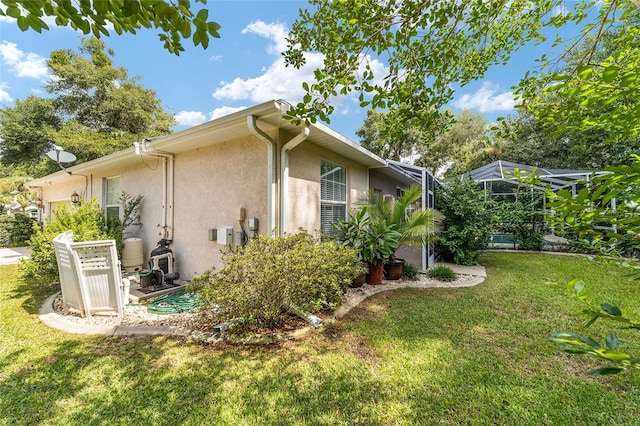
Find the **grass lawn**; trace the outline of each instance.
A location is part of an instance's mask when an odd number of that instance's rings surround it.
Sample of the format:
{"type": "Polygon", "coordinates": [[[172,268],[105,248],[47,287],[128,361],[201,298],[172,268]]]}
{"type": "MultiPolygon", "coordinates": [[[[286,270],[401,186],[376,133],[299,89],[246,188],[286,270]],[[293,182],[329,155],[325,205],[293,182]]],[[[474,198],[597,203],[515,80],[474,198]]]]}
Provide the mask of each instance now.
{"type": "MultiPolygon", "coordinates": [[[[589,358],[566,355],[544,340],[552,331],[568,330],[579,331],[584,319],[571,314],[581,307],[560,288],[548,285],[549,281],[564,283],[573,278],[584,278],[592,292],[607,297],[600,300],[617,304],[628,317],[640,318],[637,296],[638,282],[624,276],[625,271],[597,264],[581,258],[489,252],[480,259],[490,276],[478,287],[457,289],[400,290],[381,294],[366,301],[335,325],[299,340],[266,347],[208,347],[167,337],[111,338],[67,335],[40,324],[36,310],[51,291],[34,292],[20,278],[15,266],[0,267],[0,424],[88,425],[92,424],[153,425],[272,425],[361,424],[365,425],[437,424],[522,425],[640,424],[640,372],[608,377],[590,377],[585,373],[603,364],[589,358]]],[[[614,330],[612,325],[596,323],[587,333],[599,338],[614,330]]],[[[620,337],[640,342],[640,332],[615,330],[620,337]]]]}

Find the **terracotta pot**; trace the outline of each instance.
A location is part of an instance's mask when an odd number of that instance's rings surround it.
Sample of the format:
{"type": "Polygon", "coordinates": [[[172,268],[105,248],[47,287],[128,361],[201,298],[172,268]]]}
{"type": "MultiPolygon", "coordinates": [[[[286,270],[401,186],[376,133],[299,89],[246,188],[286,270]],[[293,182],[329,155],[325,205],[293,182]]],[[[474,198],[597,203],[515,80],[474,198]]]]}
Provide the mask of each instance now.
{"type": "Polygon", "coordinates": [[[381,261],[375,264],[368,264],[369,270],[366,276],[366,283],[374,285],[381,284],[384,270],[384,263],[381,261]]]}
{"type": "Polygon", "coordinates": [[[355,288],[360,287],[365,283],[367,274],[366,273],[362,273],[354,278],[353,279],[350,285],[350,287],[355,288]]]}
{"type": "Polygon", "coordinates": [[[384,267],[385,275],[386,280],[398,280],[402,278],[403,273],[403,269],[405,260],[396,258],[394,259],[390,259],[387,264],[386,263],[384,267]]]}

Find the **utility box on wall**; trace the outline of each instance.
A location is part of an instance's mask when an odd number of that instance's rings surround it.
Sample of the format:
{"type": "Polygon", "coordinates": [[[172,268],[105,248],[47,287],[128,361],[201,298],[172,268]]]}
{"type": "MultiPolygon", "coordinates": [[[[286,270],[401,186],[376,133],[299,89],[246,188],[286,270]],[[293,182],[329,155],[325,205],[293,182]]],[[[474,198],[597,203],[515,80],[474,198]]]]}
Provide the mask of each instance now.
{"type": "Polygon", "coordinates": [[[229,245],[233,243],[233,228],[229,226],[225,226],[217,229],[217,243],[220,244],[225,245],[229,245]]]}

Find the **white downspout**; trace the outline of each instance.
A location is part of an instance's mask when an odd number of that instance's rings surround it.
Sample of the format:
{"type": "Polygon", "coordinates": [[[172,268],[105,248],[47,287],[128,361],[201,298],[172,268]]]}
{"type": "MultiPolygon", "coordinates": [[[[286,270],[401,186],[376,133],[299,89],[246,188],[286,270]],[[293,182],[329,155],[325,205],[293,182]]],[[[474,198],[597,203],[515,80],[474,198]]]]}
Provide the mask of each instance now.
{"type": "Polygon", "coordinates": [[[174,215],[173,211],[174,195],[174,154],[147,147],[146,143],[150,140],[145,138],[140,142],[134,142],[136,154],[140,155],[145,154],[163,158],[162,197],[162,222],[158,225],[162,230],[161,237],[173,241],[174,225],[174,215]]]}
{"type": "Polygon", "coordinates": [[[173,211],[174,203],[174,155],[170,155],[168,158],[168,175],[167,184],[168,188],[167,195],[167,227],[166,238],[173,241],[174,235],[174,209],[173,211]]]}
{"type": "Polygon", "coordinates": [[[277,203],[276,201],[278,196],[277,189],[276,173],[277,165],[277,155],[276,142],[267,134],[257,127],[257,118],[253,115],[249,115],[247,118],[247,123],[249,130],[267,145],[267,164],[268,174],[267,179],[268,183],[267,200],[267,224],[269,233],[278,232],[276,223],[277,211],[277,203]]]}
{"type": "Polygon", "coordinates": [[[308,127],[304,126],[301,132],[295,137],[284,145],[281,150],[281,182],[280,195],[280,235],[287,233],[287,220],[289,209],[288,179],[289,175],[289,152],[308,138],[310,132],[308,127]]]}
{"type": "MultiPolygon", "coordinates": [[[[428,181],[427,170],[422,168],[421,179],[422,199],[421,201],[423,209],[433,207],[428,205],[428,194],[429,188],[426,184],[428,181]]],[[[422,246],[422,270],[425,271],[428,269],[429,253],[429,247],[431,243],[431,239],[427,238],[425,242],[422,246]]]]}

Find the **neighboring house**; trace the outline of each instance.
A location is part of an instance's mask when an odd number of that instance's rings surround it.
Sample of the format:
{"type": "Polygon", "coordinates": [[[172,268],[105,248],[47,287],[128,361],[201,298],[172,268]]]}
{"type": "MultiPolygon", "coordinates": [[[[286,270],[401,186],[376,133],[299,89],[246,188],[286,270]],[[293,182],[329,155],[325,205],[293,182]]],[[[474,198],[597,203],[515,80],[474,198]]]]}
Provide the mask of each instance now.
{"type": "MultiPolygon", "coordinates": [[[[79,194],[81,199],[97,198],[108,214],[121,215],[118,199],[123,191],[134,196],[142,193],[141,227],[137,236],[143,239],[145,260],[161,238],[172,239],[171,248],[176,259],[176,269],[186,280],[212,267],[221,265],[221,252],[230,248],[212,237],[212,228],[219,233],[231,227],[232,246],[236,246],[243,229],[247,235],[295,233],[299,230],[333,232],[332,222],[346,217],[346,213],[369,187],[393,194],[411,184],[419,183],[426,189],[422,205],[433,206],[433,179],[424,169],[382,159],[324,125],[296,126],[283,117],[291,105],[281,100],[264,103],[180,132],[136,143],[134,147],[32,181],[29,186],[40,188],[44,216],[50,216],[60,204],[69,204],[71,194],[79,194]]],[[[420,268],[427,268],[430,254],[427,249],[408,252],[406,257],[420,268]]]]}

